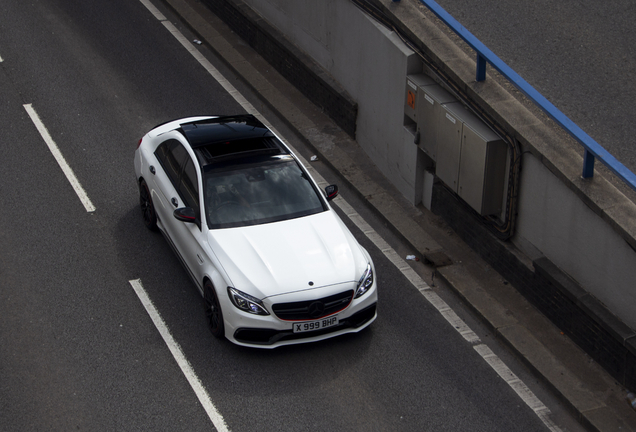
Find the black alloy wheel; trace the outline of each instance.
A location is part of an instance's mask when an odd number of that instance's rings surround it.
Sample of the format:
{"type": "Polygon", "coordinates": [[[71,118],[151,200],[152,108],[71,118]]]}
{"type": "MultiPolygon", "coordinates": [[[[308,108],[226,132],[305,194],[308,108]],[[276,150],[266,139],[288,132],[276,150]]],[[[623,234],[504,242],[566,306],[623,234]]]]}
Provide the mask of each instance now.
{"type": "Polygon", "coordinates": [[[146,182],[142,179],[139,184],[140,198],[140,205],[144,224],[149,230],[154,231],[158,231],[157,222],[157,218],[153,204],[151,198],[150,192],[146,182]]]}
{"type": "Polygon", "coordinates": [[[224,325],[223,316],[216,292],[210,281],[206,281],[204,288],[204,294],[205,310],[206,316],[211,333],[218,338],[224,338],[224,325]]]}

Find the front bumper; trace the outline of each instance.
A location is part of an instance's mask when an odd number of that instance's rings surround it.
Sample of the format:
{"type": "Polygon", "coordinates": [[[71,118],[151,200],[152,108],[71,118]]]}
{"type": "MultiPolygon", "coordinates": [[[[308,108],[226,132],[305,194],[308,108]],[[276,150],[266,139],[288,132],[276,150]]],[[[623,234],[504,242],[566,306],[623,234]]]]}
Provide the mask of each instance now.
{"type": "MultiPolygon", "coordinates": [[[[377,318],[377,287],[375,282],[371,289],[361,298],[355,299],[343,310],[336,313],[338,317],[338,325],[310,332],[294,333],[292,328],[295,323],[307,321],[287,320],[282,320],[273,314],[268,316],[258,316],[240,312],[232,305],[230,317],[226,316],[225,323],[225,335],[227,339],[236,344],[244,346],[262,348],[275,348],[280,346],[318,341],[349,333],[357,333],[371,324],[377,318]]],[[[322,319],[327,317],[316,318],[322,319]]]]}
{"type": "Polygon", "coordinates": [[[340,320],[338,325],[313,332],[295,333],[291,330],[281,330],[261,328],[239,328],[234,333],[234,339],[237,343],[245,345],[262,347],[267,346],[274,347],[294,343],[316,341],[343,334],[359,332],[373,322],[377,316],[376,307],[377,303],[373,303],[372,305],[362,310],[347,318],[340,320]]]}

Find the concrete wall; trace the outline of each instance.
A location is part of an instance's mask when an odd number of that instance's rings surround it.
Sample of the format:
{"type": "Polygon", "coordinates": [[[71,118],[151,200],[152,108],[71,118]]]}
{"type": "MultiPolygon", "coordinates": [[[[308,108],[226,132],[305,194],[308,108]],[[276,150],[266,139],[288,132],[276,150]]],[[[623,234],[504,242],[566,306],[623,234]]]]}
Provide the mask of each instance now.
{"type": "MultiPolygon", "coordinates": [[[[636,330],[636,291],[634,283],[636,279],[636,228],[633,221],[636,207],[597,174],[592,180],[580,180],[581,158],[491,79],[484,84],[474,82],[474,62],[452,44],[445,36],[426,21],[411,0],[393,4],[388,0],[378,0],[404,24],[402,30],[421,40],[421,49],[429,52],[458,84],[489,112],[522,146],[523,154],[516,234],[511,241],[532,260],[544,255],[607,306],[609,310],[636,330]]],[[[421,67],[418,59],[394,33],[377,24],[348,0],[244,0],[254,9],[331,74],[349,93],[358,104],[357,140],[381,170],[411,202],[418,203],[422,196],[423,162],[411,135],[403,126],[405,77],[421,67]]]]}
{"type": "Polygon", "coordinates": [[[529,256],[534,259],[540,254],[545,256],[558,265],[561,270],[570,275],[632,328],[636,330],[636,316],[634,312],[636,304],[636,253],[611,225],[605,221],[535,157],[525,157],[523,167],[519,199],[517,233],[514,239],[515,244],[529,256]]]}

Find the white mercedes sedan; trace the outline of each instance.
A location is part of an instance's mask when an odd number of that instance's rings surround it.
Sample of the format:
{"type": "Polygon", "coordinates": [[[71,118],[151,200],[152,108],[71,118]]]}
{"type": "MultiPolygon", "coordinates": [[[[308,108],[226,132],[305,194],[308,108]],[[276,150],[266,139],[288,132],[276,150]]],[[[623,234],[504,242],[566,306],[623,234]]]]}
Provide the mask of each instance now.
{"type": "Polygon", "coordinates": [[[322,191],[288,147],[253,115],[193,117],[172,121],[155,127],[140,140],[134,158],[143,222],[148,229],[160,231],[175,251],[203,296],[207,321],[213,335],[243,346],[268,348],[321,340],[339,335],[358,332],[370,325],[376,318],[377,290],[374,265],[368,253],[355,239],[328,203],[339,193],[335,185],[328,186],[322,191]]]}

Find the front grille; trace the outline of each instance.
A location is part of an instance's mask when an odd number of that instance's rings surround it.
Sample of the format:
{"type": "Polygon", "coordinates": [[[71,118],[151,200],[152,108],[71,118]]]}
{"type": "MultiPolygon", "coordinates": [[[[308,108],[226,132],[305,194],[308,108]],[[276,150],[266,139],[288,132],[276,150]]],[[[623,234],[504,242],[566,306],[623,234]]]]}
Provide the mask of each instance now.
{"type": "Polygon", "coordinates": [[[312,320],[319,319],[326,316],[334,314],[346,308],[350,303],[354,294],[353,290],[349,290],[338,294],[319,299],[299,302],[283,303],[273,304],[272,309],[277,317],[283,320],[297,321],[298,320],[312,320]]]}

